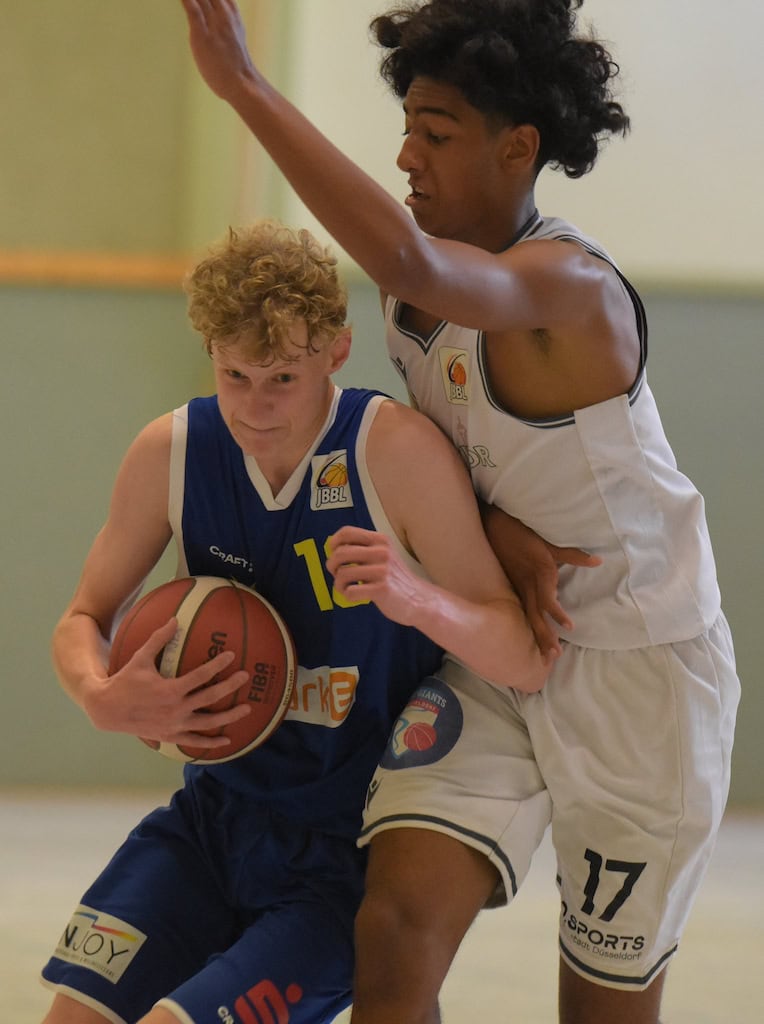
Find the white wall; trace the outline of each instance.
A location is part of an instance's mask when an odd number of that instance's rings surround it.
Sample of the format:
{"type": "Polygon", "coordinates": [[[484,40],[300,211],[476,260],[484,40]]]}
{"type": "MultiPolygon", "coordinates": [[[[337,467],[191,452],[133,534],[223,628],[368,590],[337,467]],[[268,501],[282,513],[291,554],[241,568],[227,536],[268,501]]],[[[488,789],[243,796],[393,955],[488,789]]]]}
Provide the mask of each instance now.
{"type": "MultiPolygon", "coordinates": [[[[754,0],[638,0],[587,0],[579,16],[582,25],[592,20],[599,36],[609,41],[622,67],[621,96],[634,124],[631,135],[608,146],[599,164],[586,179],[570,182],[562,175],[544,172],[537,195],[541,211],[564,215],[609,246],[626,271],[643,281],[764,287],[764,204],[760,195],[764,159],[764,60],[760,57],[764,32],[764,5],[754,0]]],[[[394,195],[404,197],[406,181],[394,165],[402,124],[398,102],[388,95],[377,74],[379,49],[369,41],[368,22],[387,7],[385,0],[290,0],[292,43],[289,72],[283,83],[291,99],[339,145],[394,195]]],[[[316,224],[286,189],[281,193],[282,215],[286,220],[316,224]]]]}

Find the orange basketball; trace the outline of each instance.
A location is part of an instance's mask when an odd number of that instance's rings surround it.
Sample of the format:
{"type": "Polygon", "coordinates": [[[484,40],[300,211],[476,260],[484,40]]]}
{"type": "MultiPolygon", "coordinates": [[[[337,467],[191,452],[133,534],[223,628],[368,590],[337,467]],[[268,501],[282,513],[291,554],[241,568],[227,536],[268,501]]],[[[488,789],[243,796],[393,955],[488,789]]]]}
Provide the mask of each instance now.
{"type": "Polygon", "coordinates": [[[233,663],[212,681],[218,681],[242,669],[248,671],[248,679],[237,691],[205,710],[216,711],[247,702],[251,712],[242,719],[221,729],[204,733],[226,735],[232,742],[217,753],[204,748],[143,740],[152,748],[172,759],[200,764],[216,764],[242,756],[263,743],[279,725],[288,708],[294,683],[297,661],[293,640],[286,624],[273,606],[255,591],[235,581],[216,577],[189,577],[171,581],[149,592],[129,610],[114,635],[109,666],[110,675],[119,670],[146,641],[153,632],[174,616],[178,621],[178,630],[173,640],[164,647],[157,660],[157,668],[167,678],[182,675],[228,649],[236,653],[233,663]]]}
{"type": "Polygon", "coordinates": [[[346,466],[342,463],[338,462],[334,462],[328,466],[321,476],[321,484],[325,486],[336,487],[340,487],[346,485],[348,481],[348,475],[346,466]]]}
{"type": "Polygon", "coordinates": [[[408,750],[421,752],[430,749],[435,743],[437,739],[437,735],[434,728],[431,724],[424,722],[415,722],[407,727],[403,735],[403,742],[408,750]]]}

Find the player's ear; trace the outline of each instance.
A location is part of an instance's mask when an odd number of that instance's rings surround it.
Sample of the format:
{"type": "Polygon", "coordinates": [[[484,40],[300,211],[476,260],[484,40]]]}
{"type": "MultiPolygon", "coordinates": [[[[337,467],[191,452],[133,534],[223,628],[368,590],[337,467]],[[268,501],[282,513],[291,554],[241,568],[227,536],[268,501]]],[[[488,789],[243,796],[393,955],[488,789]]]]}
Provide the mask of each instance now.
{"type": "Polygon", "coordinates": [[[532,171],[535,167],[540,145],[540,138],[538,130],[533,124],[521,124],[508,127],[504,130],[503,147],[502,153],[506,166],[510,167],[515,171],[532,171]]]}
{"type": "Polygon", "coordinates": [[[331,344],[330,353],[330,373],[334,373],[340,369],[348,359],[350,352],[352,337],[352,332],[350,327],[346,325],[334,339],[331,344]]]}

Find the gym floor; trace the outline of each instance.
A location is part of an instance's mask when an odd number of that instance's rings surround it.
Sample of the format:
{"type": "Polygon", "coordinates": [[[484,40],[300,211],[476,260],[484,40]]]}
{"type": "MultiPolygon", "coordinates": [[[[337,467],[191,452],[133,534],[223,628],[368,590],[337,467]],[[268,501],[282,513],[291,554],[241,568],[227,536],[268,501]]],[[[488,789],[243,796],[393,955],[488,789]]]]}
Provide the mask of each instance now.
{"type": "MultiPolygon", "coordinates": [[[[0,1020],[5,1024],[40,1024],[51,996],[37,981],[38,972],[84,888],[134,822],[148,809],[167,799],[164,792],[86,794],[52,791],[0,792],[0,1020]]],[[[668,976],[663,1015],[664,1024],[742,1024],[761,1019],[764,1002],[764,883],[762,876],[764,841],[764,813],[747,815],[733,810],[726,818],[709,872],[695,907],[679,953],[668,976]]],[[[558,911],[552,849],[547,835],[527,881],[511,907],[484,913],[468,934],[441,995],[444,1024],[460,1024],[472,1020],[502,1024],[554,1024],[556,1017],[556,919],[558,911]]],[[[345,1013],[336,1022],[348,1021],[345,1013]]]]}

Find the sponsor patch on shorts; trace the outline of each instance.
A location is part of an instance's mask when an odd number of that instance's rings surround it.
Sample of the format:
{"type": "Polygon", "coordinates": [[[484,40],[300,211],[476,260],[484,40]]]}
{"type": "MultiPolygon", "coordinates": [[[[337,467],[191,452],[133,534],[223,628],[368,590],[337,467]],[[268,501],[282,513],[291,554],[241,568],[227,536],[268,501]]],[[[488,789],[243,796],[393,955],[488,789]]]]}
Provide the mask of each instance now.
{"type": "Polygon", "coordinates": [[[394,724],[390,740],[381,760],[382,767],[393,770],[435,763],[451,751],[462,732],[463,722],[463,710],[456,695],[441,679],[429,678],[419,686],[410,699],[407,706],[394,724]]]}
{"type": "Polygon", "coordinates": [[[54,954],[59,959],[94,971],[112,983],[118,982],[145,941],[146,935],[126,922],[80,904],[65,928],[54,954]]]}

